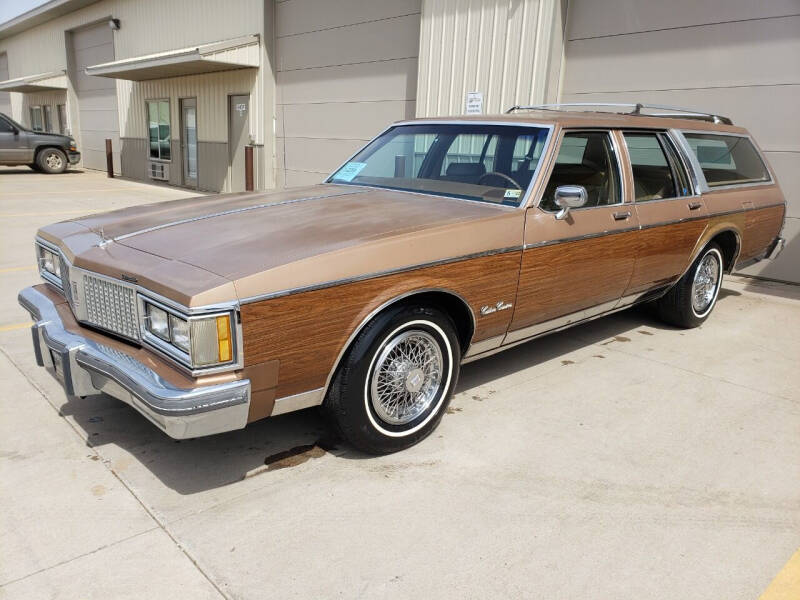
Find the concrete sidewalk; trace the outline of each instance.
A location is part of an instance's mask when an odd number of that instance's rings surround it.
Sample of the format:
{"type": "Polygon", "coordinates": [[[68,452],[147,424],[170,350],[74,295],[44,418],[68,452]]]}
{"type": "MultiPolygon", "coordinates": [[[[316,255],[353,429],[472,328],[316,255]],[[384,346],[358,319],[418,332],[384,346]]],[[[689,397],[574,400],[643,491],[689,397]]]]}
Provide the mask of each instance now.
{"type": "Polygon", "coordinates": [[[107,179],[91,171],[57,178],[0,169],[0,582],[0,598],[330,598],[608,598],[755,599],[800,545],[800,288],[728,278],[712,318],[698,330],[669,329],[640,309],[620,313],[465,366],[451,409],[434,435],[416,448],[387,457],[366,457],[328,439],[328,432],[313,409],[260,422],[235,433],[178,442],[163,435],[130,407],[108,397],[67,398],[53,378],[34,364],[26,315],[16,304],[17,289],[34,282],[32,235],[38,226],[82,212],[190,195],[185,190],[107,179]]]}

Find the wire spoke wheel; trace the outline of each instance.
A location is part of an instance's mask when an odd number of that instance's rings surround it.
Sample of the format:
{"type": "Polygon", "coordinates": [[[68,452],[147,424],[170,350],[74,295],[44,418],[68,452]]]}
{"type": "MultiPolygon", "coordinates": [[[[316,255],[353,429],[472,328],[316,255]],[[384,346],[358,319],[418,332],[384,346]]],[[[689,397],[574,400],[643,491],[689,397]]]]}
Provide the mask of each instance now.
{"type": "Polygon", "coordinates": [[[385,422],[394,425],[404,425],[413,421],[425,413],[436,397],[442,385],[444,362],[440,346],[429,333],[419,330],[408,330],[389,340],[381,351],[375,363],[371,375],[371,403],[378,417],[385,422]]]}
{"type": "Polygon", "coordinates": [[[714,301],[719,283],[720,275],[720,264],[715,253],[708,252],[701,261],[696,269],[692,285],[691,292],[692,307],[698,315],[704,313],[714,301]]]}

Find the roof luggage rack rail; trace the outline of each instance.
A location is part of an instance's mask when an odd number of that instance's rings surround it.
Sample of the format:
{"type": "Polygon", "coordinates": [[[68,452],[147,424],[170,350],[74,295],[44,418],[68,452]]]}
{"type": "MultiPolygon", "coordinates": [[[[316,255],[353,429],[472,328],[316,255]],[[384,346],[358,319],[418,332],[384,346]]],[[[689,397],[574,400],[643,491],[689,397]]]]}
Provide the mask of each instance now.
{"type": "Polygon", "coordinates": [[[580,103],[563,103],[543,104],[526,106],[522,105],[513,106],[506,111],[506,115],[519,110],[559,110],[573,108],[581,108],[598,107],[602,108],[631,109],[627,114],[657,117],[688,118],[702,120],[730,125],[734,124],[731,119],[724,116],[678,107],[654,104],[634,103],[596,103],[582,102],[580,103]],[[668,111],[668,113],[641,113],[643,109],[647,110],[668,111]]]}

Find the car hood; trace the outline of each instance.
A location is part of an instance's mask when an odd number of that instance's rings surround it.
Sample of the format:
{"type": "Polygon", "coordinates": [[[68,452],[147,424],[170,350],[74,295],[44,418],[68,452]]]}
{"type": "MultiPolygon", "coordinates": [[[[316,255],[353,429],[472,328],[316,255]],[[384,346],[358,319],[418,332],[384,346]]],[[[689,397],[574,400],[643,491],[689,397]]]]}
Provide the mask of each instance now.
{"type": "MultiPolygon", "coordinates": [[[[93,237],[105,255],[127,256],[129,263],[110,266],[142,279],[156,263],[182,269],[189,278],[192,270],[205,272],[206,286],[213,280],[232,282],[239,298],[247,298],[464,256],[519,244],[522,236],[523,211],[500,206],[413,193],[352,186],[326,184],[277,192],[208,196],[128,208],[72,220],[69,225],[83,232],[83,246],[74,248],[77,262],[99,252],[86,247],[86,240],[93,237]],[[133,256],[149,256],[138,269],[133,256]]],[[[58,231],[45,229],[42,236],[59,237],[58,231]]],[[[193,288],[180,296],[196,294],[199,290],[193,288]]]]}

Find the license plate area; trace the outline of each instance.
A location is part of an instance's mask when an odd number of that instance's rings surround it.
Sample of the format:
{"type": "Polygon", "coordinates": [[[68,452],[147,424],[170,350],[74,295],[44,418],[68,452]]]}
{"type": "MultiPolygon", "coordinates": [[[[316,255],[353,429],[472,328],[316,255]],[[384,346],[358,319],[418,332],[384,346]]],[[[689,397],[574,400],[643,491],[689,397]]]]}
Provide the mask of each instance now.
{"type": "Polygon", "coordinates": [[[64,367],[62,357],[59,353],[50,350],[50,353],[54,369],[54,373],[59,380],[63,382],[64,378],[64,367]]]}

